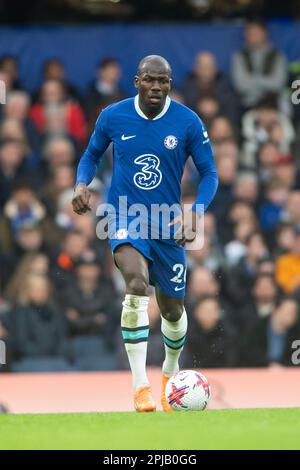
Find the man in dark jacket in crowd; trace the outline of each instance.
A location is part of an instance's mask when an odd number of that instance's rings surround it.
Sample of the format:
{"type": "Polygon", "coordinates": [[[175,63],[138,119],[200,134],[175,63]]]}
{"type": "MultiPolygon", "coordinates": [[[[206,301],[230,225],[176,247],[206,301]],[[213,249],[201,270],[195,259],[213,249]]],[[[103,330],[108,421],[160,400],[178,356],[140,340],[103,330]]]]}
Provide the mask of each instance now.
{"type": "Polygon", "coordinates": [[[193,316],[190,320],[191,325],[187,339],[185,359],[185,367],[199,367],[203,368],[216,367],[234,367],[237,362],[237,353],[235,341],[236,337],[235,332],[231,326],[226,320],[221,318],[221,310],[218,298],[206,296],[198,301],[193,312],[193,316]]]}

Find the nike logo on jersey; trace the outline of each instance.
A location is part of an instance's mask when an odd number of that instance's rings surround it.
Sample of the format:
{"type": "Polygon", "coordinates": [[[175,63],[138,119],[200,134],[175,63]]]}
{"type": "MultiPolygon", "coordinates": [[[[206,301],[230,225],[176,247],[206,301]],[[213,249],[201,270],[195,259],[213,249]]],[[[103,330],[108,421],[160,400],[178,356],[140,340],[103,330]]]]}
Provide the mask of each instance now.
{"type": "Polygon", "coordinates": [[[135,136],[137,135],[125,136],[124,134],[121,136],[121,140],[123,141],[137,137],[135,136]]]}
{"type": "Polygon", "coordinates": [[[181,290],[185,288],[185,286],[181,287],[176,286],[174,289],[176,291],[177,291],[181,290]]]}

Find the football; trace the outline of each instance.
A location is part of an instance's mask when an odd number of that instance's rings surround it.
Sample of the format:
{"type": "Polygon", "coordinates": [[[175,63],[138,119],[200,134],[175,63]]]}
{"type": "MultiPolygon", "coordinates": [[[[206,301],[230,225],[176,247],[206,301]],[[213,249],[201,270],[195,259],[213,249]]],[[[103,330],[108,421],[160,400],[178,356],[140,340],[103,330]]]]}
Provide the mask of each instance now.
{"type": "Polygon", "coordinates": [[[169,404],[175,411],[199,411],[205,409],[209,401],[211,394],[211,388],[207,379],[204,375],[197,371],[191,370],[182,370],[170,378],[166,385],[165,394],[169,404]]]}

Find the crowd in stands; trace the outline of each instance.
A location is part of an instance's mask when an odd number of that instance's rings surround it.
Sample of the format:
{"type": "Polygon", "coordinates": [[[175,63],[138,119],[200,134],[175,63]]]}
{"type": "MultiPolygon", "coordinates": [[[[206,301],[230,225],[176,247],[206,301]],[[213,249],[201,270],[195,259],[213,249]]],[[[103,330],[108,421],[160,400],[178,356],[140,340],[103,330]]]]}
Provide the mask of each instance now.
{"type": "MultiPolygon", "coordinates": [[[[232,57],[231,75],[224,76],[211,52],[200,51],[185,81],[171,91],[172,98],[192,108],[201,117],[208,129],[219,174],[219,190],[204,219],[205,241],[202,250],[187,251],[187,280],[186,307],[189,319],[188,337],[181,363],[183,367],[269,367],[292,366],[292,342],[300,337],[299,305],[300,299],[300,106],[292,103],[292,82],[300,77],[300,61],[291,64],[271,43],[265,25],[257,20],[246,25],[244,46],[232,57]]],[[[99,167],[98,175],[91,185],[93,211],[83,216],[74,214],[71,204],[77,163],[92,131],[99,112],[108,105],[126,97],[119,85],[122,72],[120,63],[112,57],[102,60],[96,72],[96,77],[84,94],[75,88],[61,61],[54,58],[44,64],[42,82],[34,94],[30,94],[20,83],[17,58],[8,55],[0,59],[0,79],[6,83],[7,101],[0,110],[0,337],[7,345],[7,363],[0,371],[103,370],[128,369],[128,363],[120,331],[121,302],[124,296],[124,284],[114,262],[107,242],[96,237],[97,204],[106,200],[112,169],[112,152],[109,148],[99,167]]],[[[151,332],[148,349],[148,365],[161,366],[164,353],[160,329],[160,313],[151,287],[149,310],[151,332]]],[[[183,203],[195,200],[200,176],[189,159],[182,182],[183,203]]]]}

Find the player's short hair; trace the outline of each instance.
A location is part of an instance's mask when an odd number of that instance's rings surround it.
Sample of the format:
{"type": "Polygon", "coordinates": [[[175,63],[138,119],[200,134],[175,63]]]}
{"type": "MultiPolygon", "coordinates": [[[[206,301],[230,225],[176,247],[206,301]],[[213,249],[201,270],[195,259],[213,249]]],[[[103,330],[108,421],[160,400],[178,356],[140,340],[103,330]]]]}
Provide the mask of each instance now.
{"type": "Polygon", "coordinates": [[[141,70],[146,63],[152,61],[154,64],[155,62],[159,65],[164,65],[166,68],[170,76],[171,76],[172,71],[171,67],[169,63],[164,57],[157,55],[148,55],[141,59],[138,65],[137,71],[137,75],[140,75],[141,71],[141,70]]]}

